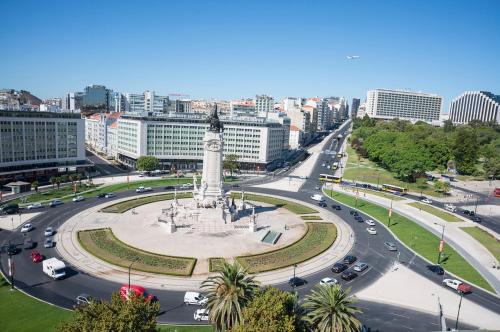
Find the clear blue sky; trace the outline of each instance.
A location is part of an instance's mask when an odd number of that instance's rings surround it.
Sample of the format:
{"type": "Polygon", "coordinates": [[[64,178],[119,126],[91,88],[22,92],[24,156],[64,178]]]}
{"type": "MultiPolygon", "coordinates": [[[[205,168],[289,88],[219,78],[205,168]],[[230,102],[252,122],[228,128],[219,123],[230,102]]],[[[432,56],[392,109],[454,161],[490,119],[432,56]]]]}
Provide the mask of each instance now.
{"type": "Polygon", "coordinates": [[[250,97],[258,93],[266,93],[279,97],[289,96],[339,95],[364,98],[369,88],[403,88],[440,94],[445,97],[444,111],[448,110],[448,101],[465,90],[487,90],[500,94],[500,1],[286,1],[109,1],[32,1],[0,0],[0,88],[26,89],[43,98],[60,96],[69,91],[80,91],[87,84],[103,84],[120,92],[139,92],[150,89],[162,94],[177,92],[189,94],[193,98],[227,98],[250,97]],[[360,55],[361,59],[348,61],[345,55],[360,55]]]}

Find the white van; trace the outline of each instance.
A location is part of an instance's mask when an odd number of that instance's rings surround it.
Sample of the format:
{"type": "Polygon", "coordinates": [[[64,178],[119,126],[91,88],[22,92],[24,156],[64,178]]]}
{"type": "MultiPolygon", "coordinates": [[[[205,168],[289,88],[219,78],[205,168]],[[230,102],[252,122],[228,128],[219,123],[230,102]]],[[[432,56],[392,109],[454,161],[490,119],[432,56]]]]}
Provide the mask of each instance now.
{"type": "Polygon", "coordinates": [[[324,197],[322,195],[318,194],[315,194],[311,196],[311,199],[319,202],[324,202],[324,197]]]}
{"type": "Polygon", "coordinates": [[[197,292],[186,292],[184,298],[184,303],[187,305],[192,305],[190,304],[197,305],[204,305],[207,303],[208,299],[201,294],[197,292]]]}
{"type": "Polygon", "coordinates": [[[47,259],[42,261],[43,268],[43,272],[54,279],[54,280],[62,278],[66,275],[65,272],[65,265],[63,261],[56,259],[58,258],[52,257],[54,258],[47,259]]]}
{"type": "Polygon", "coordinates": [[[456,211],[456,207],[454,205],[450,204],[446,204],[444,205],[446,210],[451,212],[455,212],[456,211]]]}
{"type": "Polygon", "coordinates": [[[199,309],[195,311],[194,315],[194,319],[197,321],[208,321],[209,319],[209,310],[207,309],[199,309]]]}

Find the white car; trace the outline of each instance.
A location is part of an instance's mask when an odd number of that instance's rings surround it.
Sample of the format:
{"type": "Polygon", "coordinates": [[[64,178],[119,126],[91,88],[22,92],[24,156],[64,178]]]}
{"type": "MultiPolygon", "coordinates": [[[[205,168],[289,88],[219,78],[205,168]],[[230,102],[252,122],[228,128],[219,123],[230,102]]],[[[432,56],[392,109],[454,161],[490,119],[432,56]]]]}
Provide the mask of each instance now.
{"type": "Polygon", "coordinates": [[[324,163],[323,162],[322,167],[326,167],[326,164],[324,163]]]}
{"type": "Polygon", "coordinates": [[[338,283],[338,282],[335,278],[327,277],[320,280],[320,285],[334,285],[338,283]]]}
{"type": "Polygon", "coordinates": [[[370,219],[368,219],[364,222],[370,226],[374,226],[376,225],[374,221],[370,219]]]}
{"type": "Polygon", "coordinates": [[[33,228],[32,224],[31,223],[27,223],[23,225],[21,229],[21,232],[24,233],[31,231],[33,228]]]}
{"type": "Polygon", "coordinates": [[[86,199],[82,196],[79,196],[75,197],[71,200],[74,202],[79,202],[84,200],[86,199]]]}
{"type": "Polygon", "coordinates": [[[52,236],[54,233],[54,231],[52,227],[47,227],[44,232],[44,236],[49,237],[47,236],[52,236]]]}
{"type": "Polygon", "coordinates": [[[138,193],[140,193],[152,191],[152,188],[150,187],[144,187],[142,186],[136,189],[137,194],[138,193]]]}
{"type": "Polygon", "coordinates": [[[432,202],[432,201],[426,198],[421,200],[422,203],[431,204],[432,202]]]}
{"type": "Polygon", "coordinates": [[[318,194],[315,194],[310,197],[313,200],[320,202],[324,202],[324,198],[323,196],[318,194]]]}
{"type": "Polygon", "coordinates": [[[116,197],[116,194],[112,193],[107,193],[105,196],[105,198],[111,198],[116,197]]]}
{"type": "Polygon", "coordinates": [[[199,305],[204,305],[207,303],[208,299],[209,298],[204,297],[201,293],[197,292],[186,292],[184,298],[184,303],[187,305],[192,305],[190,304],[199,305]]]}
{"type": "Polygon", "coordinates": [[[195,311],[194,316],[194,320],[199,321],[208,321],[209,319],[209,310],[207,309],[199,309],[195,311]]]}
{"type": "Polygon", "coordinates": [[[372,235],[376,235],[377,233],[376,229],[372,227],[368,227],[370,228],[366,228],[367,232],[372,235]]]}
{"type": "Polygon", "coordinates": [[[451,212],[455,212],[456,211],[456,207],[454,205],[450,204],[446,204],[444,205],[445,209],[446,210],[451,212]]]}
{"type": "Polygon", "coordinates": [[[35,203],[34,203],[28,206],[28,210],[36,209],[41,208],[43,208],[43,204],[39,202],[35,203]]]}
{"type": "Polygon", "coordinates": [[[367,264],[362,262],[358,262],[353,268],[354,271],[361,272],[368,268],[368,265],[367,264]]]}

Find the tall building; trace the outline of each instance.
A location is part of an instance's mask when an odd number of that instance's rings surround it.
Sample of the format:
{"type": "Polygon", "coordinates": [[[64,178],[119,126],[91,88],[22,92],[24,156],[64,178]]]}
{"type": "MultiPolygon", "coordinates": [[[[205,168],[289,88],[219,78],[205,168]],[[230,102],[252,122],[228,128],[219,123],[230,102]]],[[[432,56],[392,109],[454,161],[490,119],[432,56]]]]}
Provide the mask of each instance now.
{"type": "Polygon", "coordinates": [[[115,112],[113,113],[101,113],[90,115],[85,118],[85,142],[88,147],[93,150],[104,154],[110,157],[114,157],[117,155],[116,144],[116,135],[117,121],[123,113],[115,112]]]}
{"type": "Polygon", "coordinates": [[[351,117],[356,119],[358,111],[360,104],[360,99],[356,98],[354,98],[352,99],[351,110],[351,117]]]}
{"type": "Polygon", "coordinates": [[[164,113],[168,112],[169,100],[168,96],[162,96],[156,95],[154,91],[147,90],[141,94],[126,93],[126,111],[136,113],[164,113]]]}
{"type": "Polygon", "coordinates": [[[0,113],[0,184],[16,179],[33,180],[37,178],[71,170],[79,170],[89,166],[86,162],[84,140],[84,121],[79,114],[39,112],[4,111],[0,113]]]}
{"type": "MultiPolygon", "coordinates": [[[[161,116],[143,116],[135,114],[123,114],[118,121],[118,159],[124,163],[133,166],[140,156],[154,156],[159,159],[163,169],[169,169],[173,166],[177,169],[201,169],[203,156],[203,136],[209,125],[206,121],[208,115],[197,113],[174,113],[161,116]]],[[[284,126],[278,122],[261,118],[245,119],[236,119],[221,116],[224,126],[224,153],[238,155],[238,161],[244,169],[264,170],[269,166],[281,159],[283,151],[289,147],[283,147],[283,138],[284,126]]]]}
{"type": "Polygon", "coordinates": [[[450,120],[455,124],[465,124],[473,120],[479,120],[485,122],[491,122],[500,123],[500,95],[494,95],[493,93],[484,91],[467,91],[453,100],[450,105],[450,120]]]}
{"type": "Polygon", "coordinates": [[[437,95],[418,92],[414,92],[380,89],[367,91],[366,113],[369,117],[384,119],[393,119],[398,118],[413,121],[411,122],[422,121],[431,122],[440,120],[440,116],[442,104],[442,97],[437,95]]]}
{"type": "Polygon", "coordinates": [[[230,104],[230,113],[231,117],[255,117],[257,114],[256,110],[255,103],[253,100],[249,99],[247,100],[239,100],[231,101],[230,104]]]}
{"type": "Polygon", "coordinates": [[[275,102],[273,97],[265,95],[256,95],[255,102],[255,109],[258,115],[259,114],[267,114],[273,112],[274,108],[274,104],[275,102]]]}
{"type": "Polygon", "coordinates": [[[100,112],[109,112],[112,102],[113,94],[112,90],[108,89],[104,86],[100,85],[91,85],[86,87],[85,88],[82,103],[82,110],[91,112],[95,111],[100,112]]]}
{"type": "Polygon", "coordinates": [[[65,111],[78,112],[82,109],[83,103],[83,99],[84,93],[82,92],[71,92],[66,94],[62,100],[62,109],[65,111]]]}

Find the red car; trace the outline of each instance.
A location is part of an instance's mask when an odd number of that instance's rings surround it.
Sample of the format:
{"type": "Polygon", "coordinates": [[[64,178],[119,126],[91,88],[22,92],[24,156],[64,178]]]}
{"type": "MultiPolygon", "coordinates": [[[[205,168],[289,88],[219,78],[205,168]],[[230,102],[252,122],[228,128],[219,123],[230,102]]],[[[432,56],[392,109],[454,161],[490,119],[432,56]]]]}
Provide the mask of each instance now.
{"type": "Polygon", "coordinates": [[[120,289],[120,295],[123,300],[128,300],[134,293],[137,297],[142,295],[145,299],[145,301],[155,301],[157,300],[155,296],[146,292],[145,288],[142,287],[137,285],[130,285],[130,289],[128,285],[123,285],[120,289]]]}
{"type": "Polygon", "coordinates": [[[33,263],[38,263],[42,261],[43,260],[43,256],[37,251],[36,250],[32,250],[30,255],[33,263]]]}

